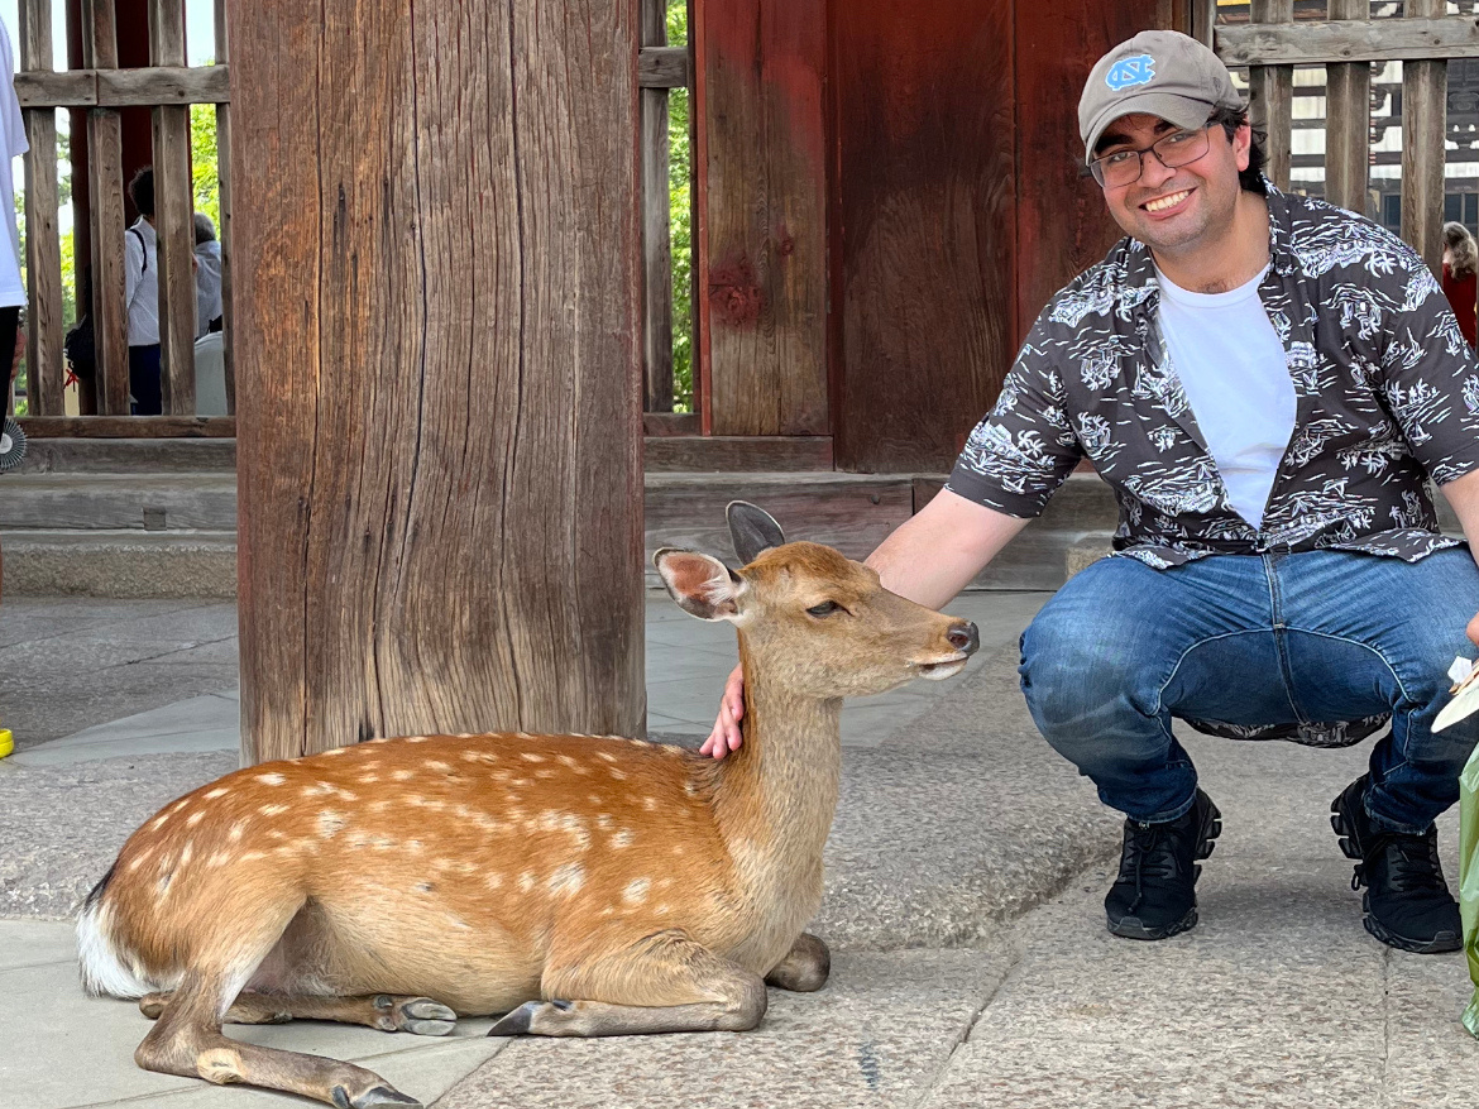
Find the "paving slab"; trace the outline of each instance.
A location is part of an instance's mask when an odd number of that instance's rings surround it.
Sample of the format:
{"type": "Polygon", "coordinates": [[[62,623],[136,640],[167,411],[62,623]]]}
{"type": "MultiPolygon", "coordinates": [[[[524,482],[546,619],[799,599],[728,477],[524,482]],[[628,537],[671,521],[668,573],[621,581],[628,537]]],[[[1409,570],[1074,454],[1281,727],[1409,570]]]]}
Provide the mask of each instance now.
{"type": "Polygon", "coordinates": [[[489,1106],[558,1106],[562,1109],[693,1109],[914,1106],[1011,965],[1013,954],[1006,946],[980,950],[842,954],[835,958],[829,985],[813,995],[770,990],[770,1008],[760,1027],[748,1033],[707,1033],[586,1040],[521,1039],[446,1094],[436,1109],[484,1109],[489,1106]]]}

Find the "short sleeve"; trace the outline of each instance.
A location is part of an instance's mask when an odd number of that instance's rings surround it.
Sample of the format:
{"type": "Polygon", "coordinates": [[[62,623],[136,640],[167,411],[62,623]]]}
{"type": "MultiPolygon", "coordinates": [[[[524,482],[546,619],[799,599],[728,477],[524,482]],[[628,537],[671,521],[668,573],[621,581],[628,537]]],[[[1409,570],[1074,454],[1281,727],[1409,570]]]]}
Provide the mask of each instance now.
{"type": "Polygon", "coordinates": [[[1070,423],[1062,372],[1048,351],[1054,348],[1045,315],[1040,317],[1005,381],[993,410],[975,427],[945,486],[957,495],[1011,516],[1028,519],[1040,515],[1054,492],[1073,470],[1084,454],[1070,423]]]}
{"type": "Polygon", "coordinates": [[[1436,279],[1418,256],[1408,250],[1409,264],[1401,301],[1391,311],[1381,354],[1381,391],[1387,406],[1415,457],[1437,484],[1446,484],[1479,467],[1479,366],[1436,279]]]}

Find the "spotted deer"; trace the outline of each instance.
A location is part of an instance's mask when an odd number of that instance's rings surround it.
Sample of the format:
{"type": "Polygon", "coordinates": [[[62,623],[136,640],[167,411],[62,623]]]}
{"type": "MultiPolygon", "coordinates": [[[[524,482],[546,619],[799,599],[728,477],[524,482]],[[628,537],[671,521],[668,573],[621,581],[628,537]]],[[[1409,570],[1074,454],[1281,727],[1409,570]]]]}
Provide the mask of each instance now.
{"type": "Polygon", "coordinates": [[[822,901],[822,854],[839,793],[841,697],[880,693],[916,677],[942,679],[961,671],[978,642],[974,624],[925,609],[882,588],[876,572],[820,544],[786,542],[773,518],[737,501],[728,516],[741,571],[701,553],[665,548],[654,561],[672,597],[694,617],[734,624],[746,678],[746,743],[723,763],[677,747],[609,736],[498,734],[388,738],[239,770],[170,803],[135,832],[84,904],[78,927],[82,978],[88,992],[135,999],[155,1023],[134,1054],[143,1069],[288,1091],[347,1109],[420,1104],[368,1070],[338,1061],[228,1040],[221,1025],[321,1018],[428,1035],[446,1035],[460,1016],[500,1015],[489,1035],[593,1036],[754,1028],[767,1009],[766,984],[808,992],[826,983],[830,959],[823,941],[802,931],[822,901]]]}

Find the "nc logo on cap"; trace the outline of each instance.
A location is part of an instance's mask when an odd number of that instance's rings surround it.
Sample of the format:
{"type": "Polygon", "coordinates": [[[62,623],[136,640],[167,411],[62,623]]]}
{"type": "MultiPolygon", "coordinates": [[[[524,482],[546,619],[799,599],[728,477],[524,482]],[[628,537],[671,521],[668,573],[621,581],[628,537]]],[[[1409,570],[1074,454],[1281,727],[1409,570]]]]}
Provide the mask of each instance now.
{"type": "Polygon", "coordinates": [[[1155,77],[1154,70],[1155,60],[1151,55],[1143,54],[1121,59],[1111,66],[1106,75],[1105,82],[1110,89],[1117,92],[1126,88],[1149,83],[1155,77]]]}

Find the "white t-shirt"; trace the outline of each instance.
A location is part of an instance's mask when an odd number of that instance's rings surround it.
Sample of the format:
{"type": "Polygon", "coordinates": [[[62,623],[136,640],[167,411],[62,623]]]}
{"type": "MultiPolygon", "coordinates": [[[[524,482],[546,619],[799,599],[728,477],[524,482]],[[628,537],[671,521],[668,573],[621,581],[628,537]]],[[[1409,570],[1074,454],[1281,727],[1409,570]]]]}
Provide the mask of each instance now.
{"type": "Polygon", "coordinates": [[[10,250],[0,250],[0,307],[24,305],[27,299],[24,283],[22,279],[18,229],[15,214],[13,160],[29,150],[20,107],[13,83],[15,63],[9,32],[0,21],[0,90],[0,204],[4,205],[5,222],[8,230],[10,250]]]}
{"type": "Polygon", "coordinates": [[[141,216],[125,231],[125,302],[127,309],[127,340],[129,346],[147,346],[160,343],[158,282],[157,234],[152,224],[141,216]]]}
{"type": "Polygon", "coordinates": [[[1278,466],[1292,434],[1296,416],[1296,398],[1283,347],[1257,294],[1263,273],[1238,288],[1219,294],[1198,294],[1179,287],[1157,271],[1161,292],[1159,323],[1174,368],[1228,492],[1230,506],[1253,527],[1259,528],[1278,466]]]}

